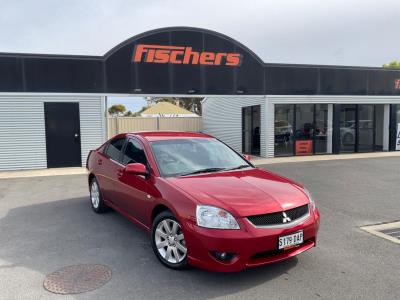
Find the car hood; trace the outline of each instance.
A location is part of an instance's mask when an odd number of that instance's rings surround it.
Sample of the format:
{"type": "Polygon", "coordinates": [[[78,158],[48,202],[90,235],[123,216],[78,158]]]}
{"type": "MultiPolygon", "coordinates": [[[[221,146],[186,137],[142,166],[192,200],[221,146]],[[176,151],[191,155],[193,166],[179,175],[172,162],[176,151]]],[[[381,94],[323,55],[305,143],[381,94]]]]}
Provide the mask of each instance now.
{"type": "Polygon", "coordinates": [[[286,210],[309,203],[308,199],[301,186],[290,180],[270,172],[260,169],[254,168],[252,169],[213,173],[190,176],[168,178],[167,181],[192,197],[200,204],[217,206],[226,209],[234,215],[242,217],[286,210]]]}

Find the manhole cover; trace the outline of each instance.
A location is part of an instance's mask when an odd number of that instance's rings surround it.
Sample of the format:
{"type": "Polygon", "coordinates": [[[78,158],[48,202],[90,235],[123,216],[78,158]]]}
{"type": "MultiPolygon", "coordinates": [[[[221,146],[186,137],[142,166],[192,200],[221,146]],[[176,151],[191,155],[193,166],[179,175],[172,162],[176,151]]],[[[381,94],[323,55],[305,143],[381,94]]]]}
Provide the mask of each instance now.
{"type": "Polygon", "coordinates": [[[68,266],[54,272],[46,276],[43,285],[45,289],[53,293],[60,294],[76,294],[94,290],[104,285],[112,278],[112,272],[108,267],[96,264],[82,264],[80,265],[68,266]]]}
{"type": "Polygon", "coordinates": [[[370,233],[385,239],[392,241],[392,242],[400,244],[400,221],[395,221],[397,222],[385,223],[363,226],[360,228],[370,233]]]}

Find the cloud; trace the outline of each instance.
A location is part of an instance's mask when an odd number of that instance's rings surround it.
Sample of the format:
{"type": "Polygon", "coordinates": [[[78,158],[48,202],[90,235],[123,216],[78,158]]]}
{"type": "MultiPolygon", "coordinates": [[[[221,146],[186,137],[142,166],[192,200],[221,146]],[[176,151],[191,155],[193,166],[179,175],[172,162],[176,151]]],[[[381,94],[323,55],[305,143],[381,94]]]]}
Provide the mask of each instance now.
{"type": "Polygon", "coordinates": [[[379,1],[369,0],[292,0],[236,1],[230,0],[176,1],[124,1],[120,0],[76,1],[33,0],[29,1],[0,1],[0,52],[13,52],[102,55],[119,43],[132,36],[151,29],[169,26],[188,26],[201,27],[221,32],[238,40],[254,51],[266,62],[379,66],[394,59],[400,59],[400,40],[398,36],[400,21],[398,14],[400,10],[400,1],[394,0],[379,1]]]}

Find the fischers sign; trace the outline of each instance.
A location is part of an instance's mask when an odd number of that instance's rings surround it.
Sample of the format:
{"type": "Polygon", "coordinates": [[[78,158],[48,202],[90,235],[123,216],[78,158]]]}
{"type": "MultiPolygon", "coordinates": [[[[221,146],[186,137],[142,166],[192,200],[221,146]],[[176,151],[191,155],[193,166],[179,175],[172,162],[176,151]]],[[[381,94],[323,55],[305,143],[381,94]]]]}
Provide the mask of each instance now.
{"type": "Polygon", "coordinates": [[[157,63],[164,64],[170,63],[173,64],[182,64],[186,65],[190,64],[195,65],[202,65],[229,66],[233,67],[240,66],[242,58],[241,54],[237,53],[211,52],[203,51],[205,52],[194,51],[192,47],[178,46],[152,45],[144,44],[138,44],[135,48],[132,58],[133,62],[157,63]]]}

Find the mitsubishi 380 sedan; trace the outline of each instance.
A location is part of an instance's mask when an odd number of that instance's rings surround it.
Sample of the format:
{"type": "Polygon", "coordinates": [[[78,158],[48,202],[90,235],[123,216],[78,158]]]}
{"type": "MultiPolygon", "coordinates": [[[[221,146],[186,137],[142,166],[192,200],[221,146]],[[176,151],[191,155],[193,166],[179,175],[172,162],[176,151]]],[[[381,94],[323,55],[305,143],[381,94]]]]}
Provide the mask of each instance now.
{"type": "Polygon", "coordinates": [[[314,247],[316,243],[320,214],[310,194],[303,186],[291,180],[254,166],[248,159],[214,137],[199,133],[167,132],[121,133],[89,153],[87,164],[91,206],[96,213],[101,213],[111,208],[149,232],[153,251],[162,264],[174,269],[181,269],[189,265],[212,271],[233,272],[290,258],[314,247]]]}

